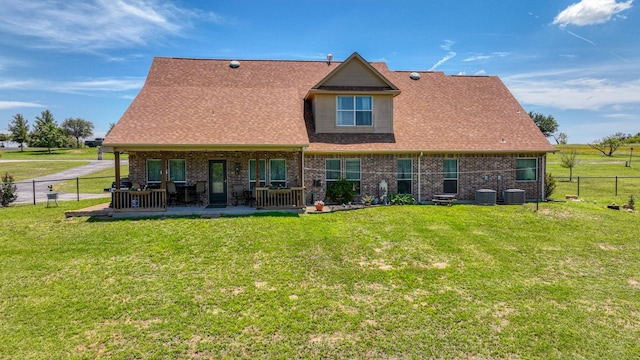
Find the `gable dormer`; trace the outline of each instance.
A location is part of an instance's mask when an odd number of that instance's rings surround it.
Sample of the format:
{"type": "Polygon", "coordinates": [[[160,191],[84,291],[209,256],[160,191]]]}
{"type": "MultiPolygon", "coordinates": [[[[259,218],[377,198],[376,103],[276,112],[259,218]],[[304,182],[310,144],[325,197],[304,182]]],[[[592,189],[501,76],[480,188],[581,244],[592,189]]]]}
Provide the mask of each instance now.
{"type": "Polygon", "coordinates": [[[399,89],[394,85],[357,53],[353,54],[338,66],[308,92],[306,98],[312,101],[315,126],[315,133],[393,133],[393,98],[400,93],[399,89]]]}

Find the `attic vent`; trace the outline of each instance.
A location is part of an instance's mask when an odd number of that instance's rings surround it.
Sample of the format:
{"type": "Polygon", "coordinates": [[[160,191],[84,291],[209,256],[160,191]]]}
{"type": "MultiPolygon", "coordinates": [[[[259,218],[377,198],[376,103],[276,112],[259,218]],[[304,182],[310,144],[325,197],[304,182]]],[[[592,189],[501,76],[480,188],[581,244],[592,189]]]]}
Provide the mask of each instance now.
{"type": "Polygon", "coordinates": [[[410,78],[413,80],[419,80],[421,78],[419,73],[415,72],[413,72],[410,74],[410,78]]]}
{"type": "Polygon", "coordinates": [[[236,60],[232,60],[231,62],[230,60],[229,66],[232,68],[239,68],[240,66],[240,62],[236,60]]]}

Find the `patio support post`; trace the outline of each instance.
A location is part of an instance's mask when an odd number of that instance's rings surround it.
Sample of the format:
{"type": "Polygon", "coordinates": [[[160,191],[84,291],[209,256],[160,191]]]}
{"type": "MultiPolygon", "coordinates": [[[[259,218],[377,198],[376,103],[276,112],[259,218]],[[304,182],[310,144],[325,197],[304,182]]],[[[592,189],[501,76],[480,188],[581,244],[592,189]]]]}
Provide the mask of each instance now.
{"type": "Polygon", "coordinates": [[[115,189],[120,189],[121,187],[121,182],[120,161],[120,152],[118,151],[114,151],[115,172],[115,189]]]}
{"type": "Polygon", "coordinates": [[[161,188],[163,189],[167,189],[167,160],[165,152],[161,153],[161,188]]]}
{"type": "Polygon", "coordinates": [[[257,151],[255,154],[255,166],[256,172],[255,170],[256,178],[256,184],[255,186],[256,188],[261,187],[260,182],[260,167],[259,154],[257,151]]]}
{"type": "MultiPolygon", "coordinates": [[[[118,190],[121,188],[121,183],[120,160],[120,151],[114,151],[115,173],[115,189],[118,190]]],[[[112,193],[112,203],[113,201],[112,207],[115,209],[120,209],[121,206],[120,201],[121,200],[119,192],[112,193]]]]}
{"type": "Polygon", "coordinates": [[[298,161],[299,170],[298,174],[299,178],[299,182],[298,186],[303,187],[305,186],[304,181],[304,177],[303,179],[304,174],[303,170],[304,164],[304,147],[302,147],[300,152],[299,163],[298,161]]]}

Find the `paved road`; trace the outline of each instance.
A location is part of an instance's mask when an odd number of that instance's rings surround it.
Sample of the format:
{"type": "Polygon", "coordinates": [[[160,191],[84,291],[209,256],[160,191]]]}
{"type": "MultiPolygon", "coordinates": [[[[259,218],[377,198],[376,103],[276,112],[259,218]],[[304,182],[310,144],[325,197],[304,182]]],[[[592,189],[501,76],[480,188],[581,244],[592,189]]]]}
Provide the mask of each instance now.
{"type": "MultiPolygon", "coordinates": [[[[110,160],[90,160],[88,165],[84,165],[41,177],[16,182],[18,197],[14,203],[18,204],[33,203],[34,199],[34,180],[35,182],[35,196],[36,202],[46,202],[49,191],[48,186],[56,184],[65,180],[85,176],[99,170],[107,168],[114,167],[114,161],[110,160]]],[[[86,194],[80,193],[80,199],[110,197],[110,193],[90,194],[86,194]]],[[[77,200],[77,194],[75,193],[58,193],[58,200],[77,200]]],[[[105,179],[106,186],[110,185],[109,179],[105,179]]],[[[129,164],[126,160],[120,164],[129,164]]],[[[6,160],[1,162],[11,162],[6,160]]]]}

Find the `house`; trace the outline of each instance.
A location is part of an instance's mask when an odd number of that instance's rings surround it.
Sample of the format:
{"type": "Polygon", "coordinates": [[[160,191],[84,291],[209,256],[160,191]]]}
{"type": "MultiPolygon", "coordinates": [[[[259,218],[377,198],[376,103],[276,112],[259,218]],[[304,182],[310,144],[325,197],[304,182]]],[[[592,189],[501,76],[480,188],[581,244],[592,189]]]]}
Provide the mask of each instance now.
{"type": "Polygon", "coordinates": [[[228,204],[234,202],[238,185],[257,193],[259,206],[279,206],[265,203],[268,188],[294,189],[291,200],[299,206],[324,198],[327,187],[342,177],[353,181],[359,195],[380,196],[380,183],[386,183],[388,193],[410,193],[423,203],[438,194],[455,194],[459,200],[473,200],[477,189],[494,189],[500,194],[504,189],[524,189],[527,199],[543,199],[543,178],[547,153],[555,150],[499,78],[494,76],[460,76],[428,71],[391,71],[384,62],[369,62],[356,52],[343,61],[285,61],[155,58],[144,86],[102,144],[115,152],[117,172],[120,154],[129,153],[129,180],[165,190],[168,181],[187,186],[206,181],[205,204],[228,204]]]}

